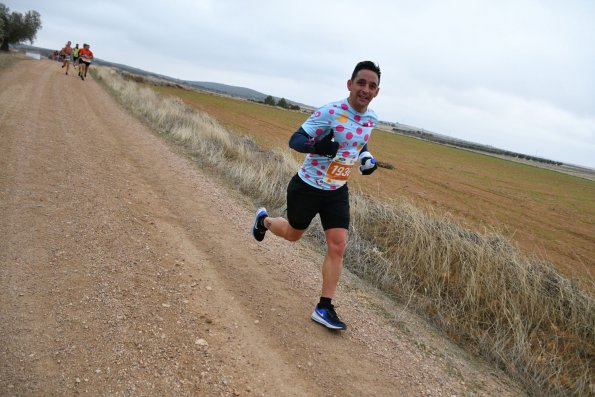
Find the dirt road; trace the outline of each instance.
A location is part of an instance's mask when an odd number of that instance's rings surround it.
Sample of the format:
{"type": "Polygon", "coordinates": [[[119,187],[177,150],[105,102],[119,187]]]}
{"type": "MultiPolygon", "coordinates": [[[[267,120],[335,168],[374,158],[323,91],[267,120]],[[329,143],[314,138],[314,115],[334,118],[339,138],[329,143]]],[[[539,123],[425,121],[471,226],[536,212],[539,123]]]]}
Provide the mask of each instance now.
{"type": "Polygon", "coordinates": [[[308,319],[319,292],[321,254],[311,250],[305,242],[293,244],[269,237],[257,244],[249,234],[253,204],[200,169],[123,110],[90,78],[85,81],[65,73],[56,62],[25,60],[0,73],[0,396],[25,395],[230,396],[412,396],[523,395],[499,373],[465,354],[419,318],[346,273],[337,298],[339,312],[350,327],[345,333],[332,333],[308,319]]]}

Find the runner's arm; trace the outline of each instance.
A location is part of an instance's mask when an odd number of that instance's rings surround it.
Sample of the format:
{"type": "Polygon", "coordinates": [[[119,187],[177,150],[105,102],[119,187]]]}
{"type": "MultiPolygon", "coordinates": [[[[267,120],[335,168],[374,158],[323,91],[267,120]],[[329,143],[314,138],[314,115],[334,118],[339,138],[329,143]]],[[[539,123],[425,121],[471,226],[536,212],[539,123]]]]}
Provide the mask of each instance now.
{"type": "Polygon", "coordinates": [[[298,152],[303,153],[314,153],[314,146],[315,142],[314,138],[310,137],[301,126],[290,138],[289,143],[289,147],[298,152]]]}
{"type": "Polygon", "coordinates": [[[332,140],[334,134],[332,128],[329,133],[321,139],[317,141],[312,137],[301,127],[292,135],[289,142],[289,146],[293,149],[301,153],[312,153],[325,156],[332,158],[335,157],[340,145],[332,140]]]}
{"type": "MultiPolygon", "coordinates": [[[[310,137],[301,126],[290,138],[289,143],[289,147],[301,153],[314,153],[314,145],[315,143],[314,138],[310,137]]],[[[367,142],[362,148],[359,153],[361,157],[359,158],[362,159],[365,157],[374,157],[368,152],[367,142]],[[369,156],[361,156],[361,155],[365,153],[369,156]]]]}

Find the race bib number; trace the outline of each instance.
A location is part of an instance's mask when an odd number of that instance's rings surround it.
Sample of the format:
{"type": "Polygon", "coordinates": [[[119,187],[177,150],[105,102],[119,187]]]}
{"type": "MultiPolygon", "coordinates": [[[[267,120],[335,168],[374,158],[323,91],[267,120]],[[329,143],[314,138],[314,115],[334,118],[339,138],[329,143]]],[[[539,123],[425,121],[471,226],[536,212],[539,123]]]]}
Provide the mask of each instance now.
{"type": "Polygon", "coordinates": [[[339,163],[340,162],[333,161],[327,170],[326,177],[333,180],[338,180],[342,181],[348,179],[352,168],[352,166],[347,165],[339,163]]]}
{"type": "Polygon", "coordinates": [[[325,181],[330,184],[341,185],[345,184],[349,177],[353,167],[355,160],[349,159],[339,158],[335,158],[329,166],[326,173],[325,177],[325,181]]]}

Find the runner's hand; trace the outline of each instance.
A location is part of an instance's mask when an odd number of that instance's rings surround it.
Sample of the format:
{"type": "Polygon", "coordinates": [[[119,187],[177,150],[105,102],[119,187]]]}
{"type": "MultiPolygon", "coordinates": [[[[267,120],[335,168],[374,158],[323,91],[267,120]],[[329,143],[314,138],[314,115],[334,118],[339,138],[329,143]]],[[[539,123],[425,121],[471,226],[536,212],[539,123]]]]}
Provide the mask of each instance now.
{"type": "Polygon", "coordinates": [[[361,159],[361,164],[359,168],[361,174],[364,175],[369,175],[375,171],[378,167],[377,166],[376,160],[372,157],[365,157],[361,159]]]}
{"type": "Polygon", "coordinates": [[[334,133],[332,129],[331,129],[330,133],[321,140],[314,144],[314,153],[317,154],[326,156],[330,158],[334,158],[338,151],[340,145],[332,140],[334,133]]]}

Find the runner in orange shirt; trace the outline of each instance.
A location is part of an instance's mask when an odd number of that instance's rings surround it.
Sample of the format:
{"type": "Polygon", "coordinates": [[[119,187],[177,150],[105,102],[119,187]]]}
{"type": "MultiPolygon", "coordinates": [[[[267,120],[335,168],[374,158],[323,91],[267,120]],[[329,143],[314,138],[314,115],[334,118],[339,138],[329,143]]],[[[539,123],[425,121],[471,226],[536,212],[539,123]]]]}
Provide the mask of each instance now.
{"type": "Polygon", "coordinates": [[[89,66],[93,58],[94,58],[93,53],[90,49],[90,45],[85,43],[79,51],[79,75],[83,81],[86,76],[89,66]]]}
{"type": "Polygon", "coordinates": [[[72,54],[73,50],[71,46],[71,41],[68,41],[65,46],[61,51],[62,55],[64,56],[62,68],[66,67],[66,73],[64,74],[68,75],[68,72],[70,64],[72,58],[72,54]]]}

